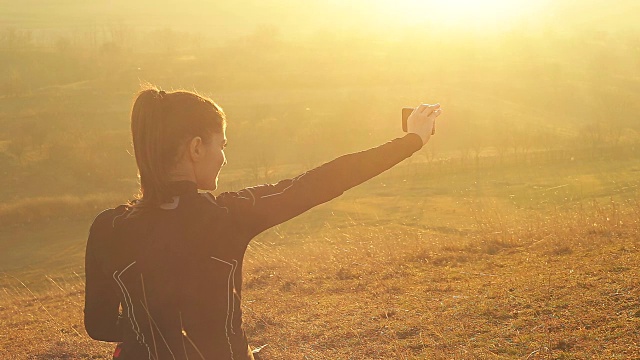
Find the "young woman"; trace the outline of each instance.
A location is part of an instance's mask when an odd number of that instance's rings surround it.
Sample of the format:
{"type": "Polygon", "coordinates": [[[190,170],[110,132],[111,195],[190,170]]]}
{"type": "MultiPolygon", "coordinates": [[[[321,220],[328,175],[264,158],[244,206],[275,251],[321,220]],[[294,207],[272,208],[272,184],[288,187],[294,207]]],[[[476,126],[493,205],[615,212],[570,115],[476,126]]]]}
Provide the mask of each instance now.
{"type": "Polygon", "coordinates": [[[113,356],[117,359],[190,359],[239,360],[254,359],[242,327],[241,302],[243,258],[249,241],[264,230],[288,220],[387,170],[419,150],[430,138],[434,120],[440,113],[439,105],[419,105],[409,118],[407,135],[366,151],[345,155],[294,178],[216,196],[199,190],[215,191],[221,166],[225,165],[226,119],[222,109],[211,100],[191,92],[181,91],[166,93],[150,87],[139,93],[132,108],[131,126],[135,156],[139,172],[141,197],[135,202],[106,210],[97,216],[91,227],[86,250],[85,328],[93,339],[119,343],[113,356]]]}

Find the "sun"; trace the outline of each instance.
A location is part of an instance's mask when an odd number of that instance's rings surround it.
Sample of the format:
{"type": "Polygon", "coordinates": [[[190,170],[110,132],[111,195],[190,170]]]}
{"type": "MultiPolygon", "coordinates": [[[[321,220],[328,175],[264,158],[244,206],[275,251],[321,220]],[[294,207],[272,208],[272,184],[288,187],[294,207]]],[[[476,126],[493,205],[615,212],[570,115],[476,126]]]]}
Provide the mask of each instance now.
{"type": "Polygon", "coordinates": [[[369,5],[375,8],[376,12],[390,18],[395,22],[401,22],[407,25],[427,24],[455,28],[477,29],[482,28],[504,28],[519,22],[529,21],[542,13],[550,0],[370,0],[369,5]]]}

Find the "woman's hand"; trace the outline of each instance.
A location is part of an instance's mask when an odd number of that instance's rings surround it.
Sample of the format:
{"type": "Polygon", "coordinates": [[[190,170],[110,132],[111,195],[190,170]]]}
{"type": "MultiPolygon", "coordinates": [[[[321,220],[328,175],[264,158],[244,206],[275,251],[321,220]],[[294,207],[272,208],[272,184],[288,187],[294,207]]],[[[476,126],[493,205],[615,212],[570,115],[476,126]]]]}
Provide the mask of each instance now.
{"type": "Polygon", "coordinates": [[[407,127],[408,133],[414,133],[419,135],[422,139],[424,145],[428,142],[432,134],[434,127],[435,120],[441,113],[440,104],[431,105],[429,104],[422,104],[413,110],[407,121],[407,127]]]}

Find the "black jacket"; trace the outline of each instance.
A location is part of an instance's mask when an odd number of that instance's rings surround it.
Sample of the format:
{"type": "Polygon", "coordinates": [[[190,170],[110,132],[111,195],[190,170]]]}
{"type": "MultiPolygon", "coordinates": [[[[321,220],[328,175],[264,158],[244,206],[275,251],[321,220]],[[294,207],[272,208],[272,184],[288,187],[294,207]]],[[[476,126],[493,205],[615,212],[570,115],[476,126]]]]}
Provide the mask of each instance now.
{"type": "Polygon", "coordinates": [[[135,210],[123,205],[103,212],[97,216],[91,227],[86,250],[85,328],[91,337],[98,340],[124,343],[120,359],[220,359],[249,360],[247,340],[242,325],[241,299],[243,258],[249,241],[264,230],[288,220],[319,204],[329,201],[345,191],[389,169],[421,148],[423,142],[417,134],[408,134],[378,147],[357,153],[345,155],[294,178],[281,181],[276,184],[258,186],[214,196],[210,193],[198,193],[195,183],[186,181],[171,183],[172,202],[153,209],[135,210]]]}

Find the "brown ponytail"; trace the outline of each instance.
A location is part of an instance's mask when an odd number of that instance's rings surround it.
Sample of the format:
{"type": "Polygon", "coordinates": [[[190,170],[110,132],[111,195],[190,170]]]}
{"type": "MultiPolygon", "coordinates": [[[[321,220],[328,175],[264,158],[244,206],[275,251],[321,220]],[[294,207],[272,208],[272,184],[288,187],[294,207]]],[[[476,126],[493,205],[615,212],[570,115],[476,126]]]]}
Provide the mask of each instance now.
{"type": "Polygon", "coordinates": [[[206,143],[214,133],[221,133],[226,125],[225,115],[221,108],[210,99],[188,91],[176,91],[167,93],[151,85],[147,85],[138,93],[132,108],[131,117],[131,128],[134,151],[139,173],[140,189],[139,201],[134,206],[138,208],[159,205],[169,200],[167,194],[167,188],[169,181],[169,173],[178,161],[180,148],[193,137],[200,136],[206,143]]]}

